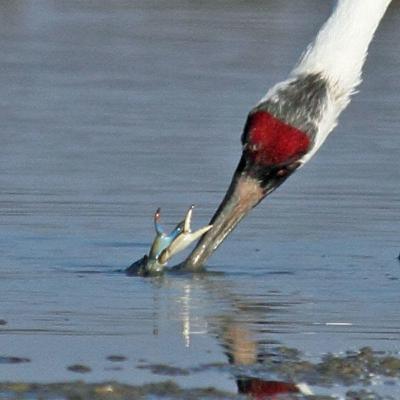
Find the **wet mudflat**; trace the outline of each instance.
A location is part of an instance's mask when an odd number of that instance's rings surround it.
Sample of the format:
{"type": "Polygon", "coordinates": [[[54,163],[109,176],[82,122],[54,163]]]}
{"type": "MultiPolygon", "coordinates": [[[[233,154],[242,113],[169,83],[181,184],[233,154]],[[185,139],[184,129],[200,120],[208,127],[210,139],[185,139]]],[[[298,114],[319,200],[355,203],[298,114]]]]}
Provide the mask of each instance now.
{"type": "Polygon", "coordinates": [[[210,260],[208,275],[129,278],[118,271],[146,253],[153,237],[152,214],[161,205],[165,224],[173,227],[190,204],[197,203],[192,224],[205,225],[225,192],[240,153],[239,137],[248,110],[274,82],[283,79],[330,11],[330,3],[317,0],[245,2],[89,2],[31,0],[0,3],[0,103],[0,399],[227,398],[281,389],[281,398],[302,398],[292,385],[306,382],[318,398],[391,399],[399,398],[400,282],[399,250],[400,190],[399,138],[400,70],[400,9],[397,1],[391,6],[370,50],[362,86],[339,125],[317,156],[249,216],[210,260]]]}
{"type": "MultiPolygon", "coordinates": [[[[133,399],[160,398],[193,399],[201,398],[214,399],[234,399],[246,396],[261,399],[293,399],[333,400],[339,397],[350,400],[397,399],[397,382],[400,377],[400,358],[376,353],[370,348],[363,348],[356,352],[348,352],[341,356],[327,354],[318,364],[303,360],[297,350],[279,347],[269,359],[255,366],[235,366],[223,364],[206,365],[190,368],[182,369],[160,364],[147,366],[152,372],[167,377],[163,382],[135,385],[129,385],[114,381],[95,383],[86,383],[82,380],[62,383],[41,384],[37,383],[0,383],[0,398],[15,399],[80,399],[84,400],[99,399],[133,399]],[[173,379],[178,375],[195,375],[201,371],[217,371],[235,376],[238,388],[238,394],[210,387],[196,388],[184,388],[176,384],[173,379]],[[342,387],[342,393],[332,396],[327,394],[338,387],[342,387]],[[310,390],[310,386],[316,388],[326,394],[313,394],[310,390]],[[271,380],[271,377],[278,377],[286,381],[271,380]],[[376,386],[381,393],[377,395],[376,386]],[[302,382],[296,386],[293,382],[302,382]],[[309,382],[308,386],[303,382],[309,382]]],[[[82,366],[76,366],[75,372],[91,372],[82,366]]]]}

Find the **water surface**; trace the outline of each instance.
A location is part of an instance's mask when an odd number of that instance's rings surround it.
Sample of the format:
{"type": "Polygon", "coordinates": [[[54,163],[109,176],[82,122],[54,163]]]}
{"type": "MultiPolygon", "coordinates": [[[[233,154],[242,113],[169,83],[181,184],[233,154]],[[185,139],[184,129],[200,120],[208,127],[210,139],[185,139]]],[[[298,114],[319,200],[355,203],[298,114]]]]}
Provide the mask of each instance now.
{"type": "Polygon", "coordinates": [[[190,375],[178,374],[172,378],[185,387],[211,386],[236,393],[236,382],[229,370],[201,367],[215,363],[227,364],[225,333],[233,326],[253,339],[258,357],[279,345],[300,349],[306,358],[315,361],[328,352],[338,353],[366,346],[398,355],[400,335],[399,280],[400,164],[399,160],[400,48],[400,9],[394,1],[371,47],[359,93],[318,155],[258,208],[237,229],[209,262],[209,269],[223,274],[145,279],[128,278],[114,271],[127,266],[146,252],[153,236],[152,213],[162,205],[165,225],[175,225],[191,202],[197,204],[193,221],[196,226],[206,224],[224,194],[240,154],[240,134],[247,112],[272,84],[285,77],[330,11],[330,2],[316,0],[203,2],[91,1],[2,1],[0,8],[0,141],[0,318],[8,323],[0,325],[0,355],[30,358],[30,363],[0,363],[1,380],[51,382],[82,378],[66,366],[83,363],[92,369],[82,377],[88,381],[117,380],[135,385],[167,378],[146,368],[154,363],[192,369],[190,375]],[[124,355],[128,360],[117,363],[106,360],[109,355],[124,355]]]}

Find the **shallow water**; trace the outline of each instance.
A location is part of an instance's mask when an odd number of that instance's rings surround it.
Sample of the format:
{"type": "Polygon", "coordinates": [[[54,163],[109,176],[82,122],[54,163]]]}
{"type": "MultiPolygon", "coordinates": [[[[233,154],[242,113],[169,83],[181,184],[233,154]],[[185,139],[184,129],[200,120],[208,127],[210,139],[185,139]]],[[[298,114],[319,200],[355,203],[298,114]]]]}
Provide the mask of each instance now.
{"type": "MultiPolygon", "coordinates": [[[[161,205],[165,224],[173,226],[191,203],[196,203],[194,226],[205,225],[223,196],[240,153],[239,137],[248,110],[274,82],[284,78],[330,11],[330,3],[316,0],[248,2],[133,1],[35,1],[6,1],[0,4],[0,139],[0,321],[0,355],[30,358],[30,362],[0,363],[0,380],[50,382],[82,378],[90,382],[108,380],[137,384],[171,379],[171,371],[151,371],[154,364],[177,367],[172,379],[184,387],[211,387],[236,393],[236,382],[230,369],[203,367],[215,363],[227,365],[227,334],[233,330],[248,338],[246,352],[265,359],[275,346],[297,347],[308,360],[317,361],[327,352],[338,353],[366,346],[398,355],[400,334],[400,276],[399,251],[400,189],[399,132],[400,76],[400,6],[394,1],[371,47],[362,86],[334,133],[315,158],[259,207],[237,229],[209,262],[209,270],[223,273],[155,279],[128,278],[116,271],[145,254],[153,237],[152,214],[161,205]],[[92,368],[83,376],[66,368],[77,363],[92,368]],[[106,359],[111,355],[123,355],[127,359],[116,363],[106,359]]],[[[379,389],[394,396],[399,383],[379,389]]],[[[330,395],[343,390],[336,387],[323,390],[330,395]]]]}

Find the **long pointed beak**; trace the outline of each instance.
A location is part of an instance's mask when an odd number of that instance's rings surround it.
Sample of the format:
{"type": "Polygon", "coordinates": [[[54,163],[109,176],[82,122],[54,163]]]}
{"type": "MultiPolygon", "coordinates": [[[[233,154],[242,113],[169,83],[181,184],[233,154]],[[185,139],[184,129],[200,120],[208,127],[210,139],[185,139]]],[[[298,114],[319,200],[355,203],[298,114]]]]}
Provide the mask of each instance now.
{"type": "Polygon", "coordinates": [[[278,187],[298,168],[300,164],[296,162],[285,166],[258,166],[252,163],[244,152],[232,179],[232,181],[224,198],[210,222],[211,228],[208,232],[204,234],[192,252],[183,263],[178,266],[178,268],[194,272],[202,270],[205,262],[237,225],[248,213],[253,208],[265,197],[272,192],[278,187]]]}
{"type": "Polygon", "coordinates": [[[252,177],[237,170],[233,178],[230,186],[221,204],[210,222],[211,228],[200,240],[196,247],[184,262],[182,267],[186,270],[194,271],[201,270],[204,263],[209,257],[218,247],[226,237],[248,213],[255,206],[265,197],[265,192],[257,179],[252,177]]]}

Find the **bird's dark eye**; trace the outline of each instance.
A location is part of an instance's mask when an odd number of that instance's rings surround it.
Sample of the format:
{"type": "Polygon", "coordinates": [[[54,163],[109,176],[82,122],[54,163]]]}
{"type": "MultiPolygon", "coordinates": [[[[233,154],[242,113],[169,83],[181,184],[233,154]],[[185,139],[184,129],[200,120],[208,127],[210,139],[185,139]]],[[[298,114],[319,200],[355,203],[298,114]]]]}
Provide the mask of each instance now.
{"type": "Polygon", "coordinates": [[[288,169],[284,168],[280,168],[282,169],[279,169],[276,173],[277,176],[280,177],[286,176],[289,172],[288,169]]]}

